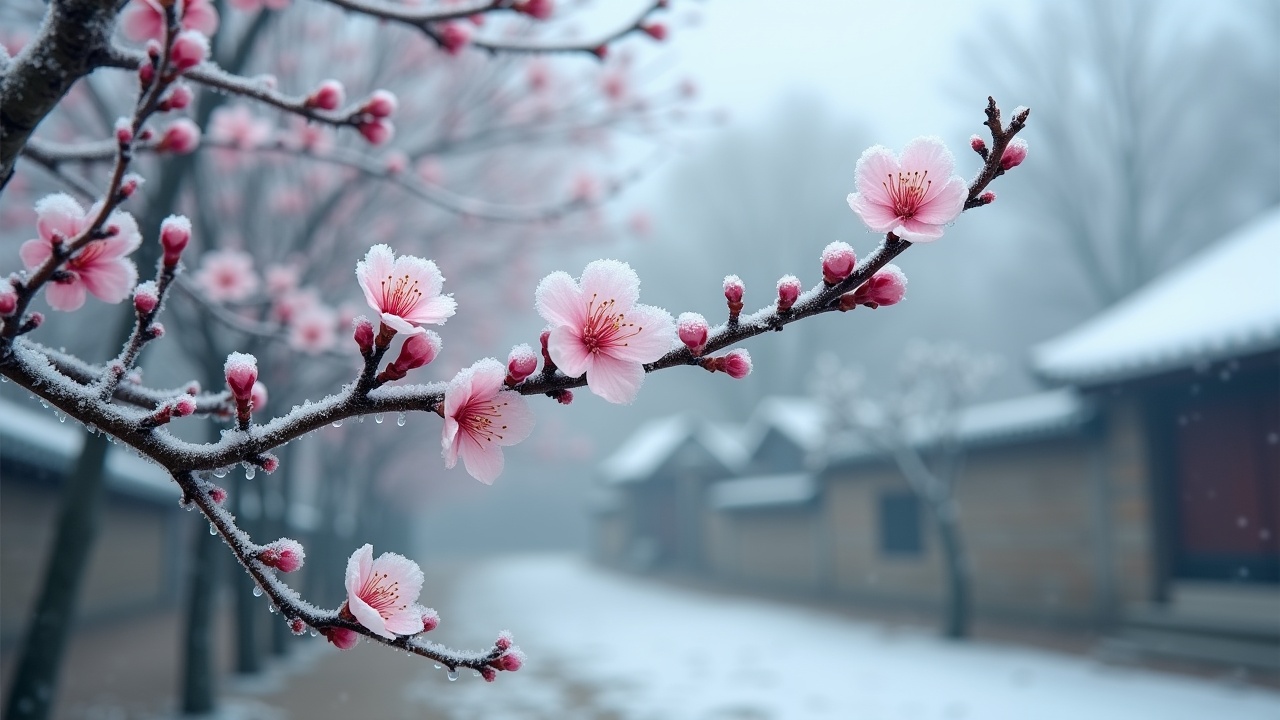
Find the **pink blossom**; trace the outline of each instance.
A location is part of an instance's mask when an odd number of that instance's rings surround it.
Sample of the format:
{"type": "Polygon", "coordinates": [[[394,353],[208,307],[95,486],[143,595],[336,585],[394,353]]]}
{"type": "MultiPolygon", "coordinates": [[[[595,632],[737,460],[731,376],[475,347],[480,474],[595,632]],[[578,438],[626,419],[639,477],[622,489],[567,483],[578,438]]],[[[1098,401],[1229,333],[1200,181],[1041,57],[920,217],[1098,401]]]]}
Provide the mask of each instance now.
{"type": "Polygon", "coordinates": [[[629,264],[613,260],[597,260],[587,265],[578,283],[566,273],[558,271],[545,277],[537,288],[535,302],[538,311],[552,326],[547,351],[556,365],[570,378],[586,374],[588,387],[596,394],[611,402],[625,404],[635,399],[644,377],[643,363],[655,361],[671,349],[675,338],[673,318],[663,309],[637,303],[640,280],[629,264]]]}
{"type": "Polygon", "coordinates": [[[332,348],[336,340],[337,322],[336,314],[326,306],[320,305],[304,309],[293,318],[289,325],[289,345],[295,349],[310,354],[319,354],[332,348]]]}
{"type": "Polygon", "coordinates": [[[695,357],[701,354],[707,342],[709,333],[709,325],[704,316],[693,312],[686,312],[681,314],[677,320],[677,333],[680,339],[695,357]]]}
{"type": "Polygon", "coordinates": [[[660,42],[666,39],[667,35],[667,27],[661,23],[652,23],[641,26],[641,30],[655,40],[660,42]]]}
{"type": "Polygon", "coordinates": [[[157,151],[166,151],[178,154],[190,154],[199,146],[201,135],[199,127],[192,121],[186,118],[179,118],[167,127],[156,148],[157,151]]]}
{"type": "Polygon", "coordinates": [[[353,336],[362,354],[366,354],[372,351],[375,339],[375,334],[372,324],[366,316],[358,316],[353,321],[353,336]]]}
{"type": "Polygon", "coordinates": [[[507,374],[506,383],[511,384],[519,383],[534,373],[537,369],[538,359],[532,348],[527,344],[520,344],[513,347],[509,354],[507,366],[507,374]]]}
{"type": "Polygon", "coordinates": [[[273,298],[285,295],[298,287],[301,277],[301,269],[295,265],[283,265],[275,264],[267,267],[264,271],[264,277],[266,292],[273,298]]]}
{"type": "Polygon", "coordinates": [[[328,79],[321,82],[313,92],[306,98],[305,104],[310,107],[314,107],[323,110],[334,111],[341,107],[345,100],[345,89],[340,81],[333,79],[328,79]]]}
{"type": "Polygon", "coordinates": [[[266,120],[256,117],[246,105],[236,105],[231,107],[223,107],[215,110],[210,120],[209,136],[216,141],[243,149],[251,149],[263,145],[272,135],[271,124],[266,120]]]}
{"type": "Polygon", "coordinates": [[[159,298],[156,283],[153,281],[146,281],[137,285],[134,291],[134,300],[135,310],[140,314],[144,315],[150,313],[155,310],[159,302],[159,298]]]}
{"type": "MultiPolygon", "coordinates": [[[[142,42],[149,39],[157,39],[163,36],[165,20],[161,4],[155,0],[132,0],[121,15],[120,25],[126,37],[136,42],[142,42]]],[[[181,26],[185,29],[195,30],[207,36],[211,36],[217,31],[219,24],[219,16],[212,3],[207,0],[187,0],[183,4],[181,26]]]]}
{"type": "Polygon", "coordinates": [[[970,146],[974,151],[985,158],[988,150],[984,139],[976,134],[972,134],[970,140],[970,146]]]}
{"type": "Polygon", "coordinates": [[[369,99],[362,105],[362,110],[376,118],[387,118],[393,115],[398,108],[398,97],[390,91],[383,89],[377,89],[370,94],[369,99]]]}
{"type": "Polygon", "coordinates": [[[360,123],[357,128],[366,141],[373,145],[380,145],[390,141],[394,134],[394,126],[392,122],[386,119],[380,118],[376,118],[369,121],[360,123]]]}
{"type": "Polygon", "coordinates": [[[384,371],[378,376],[379,381],[398,380],[404,378],[410,370],[416,369],[432,362],[439,353],[442,346],[442,341],[439,335],[432,331],[428,330],[407,336],[396,359],[386,367],[384,371]]]}
{"type": "Polygon", "coordinates": [[[554,0],[521,0],[512,7],[517,12],[523,13],[539,20],[545,20],[551,17],[554,12],[554,0]]]}
{"type": "Polygon", "coordinates": [[[905,296],[907,281],[904,273],[895,264],[888,264],[854,292],[852,300],[855,305],[865,305],[874,309],[881,306],[889,306],[899,303],[905,296]]]}
{"type": "Polygon", "coordinates": [[[444,279],[434,262],[406,254],[396,258],[391,248],[383,243],[370,248],[364,259],[357,264],[356,274],[367,302],[371,308],[378,312],[383,323],[398,332],[409,333],[421,331],[415,325],[442,324],[456,311],[456,301],[450,296],[441,294],[444,279]]]}
{"type": "MultiPolygon", "coordinates": [[[[118,303],[128,297],[137,279],[136,266],[126,257],[141,245],[141,237],[134,219],[128,212],[112,211],[103,226],[108,232],[114,229],[108,237],[90,242],[62,265],[64,277],[46,285],[46,300],[55,310],[74,311],[84,304],[87,291],[107,303],[118,303]]],[[[52,256],[53,242],[68,242],[87,230],[99,212],[99,205],[92,206],[88,213],[69,195],[60,193],[43,197],[36,205],[38,238],[26,241],[18,251],[25,267],[30,272],[41,266],[52,256]]]]}
{"type": "Polygon", "coordinates": [[[372,545],[366,544],[353,553],[348,562],[346,571],[347,609],[361,625],[381,637],[393,639],[398,635],[411,635],[422,631],[423,621],[419,606],[415,604],[422,588],[425,577],[417,564],[401,555],[393,553],[384,553],[374,560],[372,545]]]}
{"type": "Polygon", "coordinates": [[[338,627],[327,627],[319,629],[322,635],[330,642],[341,650],[348,650],[355,646],[359,641],[359,635],[355,632],[346,628],[338,627]]]}
{"type": "Polygon", "coordinates": [[[458,373],[446,388],[444,402],[444,420],[442,443],[446,467],[453,468],[461,456],[468,473],[485,484],[490,484],[501,474],[504,464],[502,447],[514,445],[526,439],[532,431],[534,418],[521,394],[504,389],[505,367],[494,358],[485,358],[458,373]]]}
{"type": "Polygon", "coordinates": [[[215,302],[240,302],[252,296],[259,286],[259,280],[254,271],[252,256],[242,250],[226,249],[213,251],[203,254],[199,270],[194,274],[193,279],[209,299],[215,302]]]}
{"type": "Polygon", "coordinates": [[[743,281],[736,275],[729,275],[724,278],[723,285],[723,289],[726,299],[730,303],[742,303],[745,290],[743,281]]]}
{"type": "Polygon", "coordinates": [[[17,294],[12,290],[12,286],[6,283],[6,289],[0,292],[0,316],[9,316],[15,312],[17,304],[17,294]]]}
{"type": "Polygon", "coordinates": [[[745,350],[740,349],[731,351],[722,358],[722,370],[735,379],[742,379],[749,375],[752,370],[752,362],[749,353],[745,350]]]}
{"type": "Polygon", "coordinates": [[[323,305],[317,290],[313,288],[289,290],[275,297],[272,307],[272,314],[282,323],[287,324],[293,322],[296,317],[305,312],[323,305]]]}
{"type": "Polygon", "coordinates": [[[171,60],[179,72],[184,71],[203,63],[209,54],[209,46],[208,37],[196,30],[184,30],[175,38],[171,52],[171,60]]]}
{"type": "Polygon", "coordinates": [[[439,626],[440,619],[438,613],[435,609],[419,606],[418,610],[422,618],[422,632],[430,632],[439,626]]]}
{"type": "Polygon", "coordinates": [[[441,44],[447,53],[451,55],[457,55],[471,42],[471,31],[469,27],[460,23],[452,22],[446,22],[438,30],[441,44]]]}
{"type": "Polygon", "coordinates": [[[853,249],[846,243],[837,241],[828,244],[821,254],[821,262],[824,281],[829,285],[833,285],[848,277],[856,266],[857,259],[853,249]]]}
{"type": "Polygon", "coordinates": [[[870,229],[877,232],[891,232],[910,242],[929,242],[942,236],[944,225],[953,221],[962,210],[967,190],[964,179],[954,174],[954,158],[939,138],[923,137],[911,141],[904,150],[900,160],[887,148],[875,146],[866,150],[858,161],[855,172],[857,192],[848,196],[848,203],[870,229]]]}

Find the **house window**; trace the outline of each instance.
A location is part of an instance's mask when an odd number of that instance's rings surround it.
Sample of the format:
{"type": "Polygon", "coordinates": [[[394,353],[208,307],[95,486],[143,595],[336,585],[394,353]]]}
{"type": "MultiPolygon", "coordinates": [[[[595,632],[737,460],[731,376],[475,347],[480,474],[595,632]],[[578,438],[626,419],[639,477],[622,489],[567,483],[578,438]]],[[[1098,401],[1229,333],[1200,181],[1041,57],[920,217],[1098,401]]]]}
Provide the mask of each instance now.
{"type": "Polygon", "coordinates": [[[892,492],[882,494],[879,499],[880,547],[882,554],[894,556],[920,556],[923,552],[923,541],[920,504],[916,496],[909,492],[892,492]]]}

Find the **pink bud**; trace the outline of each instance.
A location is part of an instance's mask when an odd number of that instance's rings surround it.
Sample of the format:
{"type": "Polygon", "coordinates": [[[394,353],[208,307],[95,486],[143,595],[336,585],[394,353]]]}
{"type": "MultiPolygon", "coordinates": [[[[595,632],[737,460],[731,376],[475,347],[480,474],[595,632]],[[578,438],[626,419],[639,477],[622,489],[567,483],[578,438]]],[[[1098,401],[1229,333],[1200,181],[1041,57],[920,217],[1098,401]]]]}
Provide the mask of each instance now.
{"type": "Polygon", "coordinates": [[[790,310],[798,298],[802,288],[800,280],[793,275],[786,275],[779,279],[777,284],[778,296],[778,310],[781,312],[786,312],[790,310]]]}
{"type": "Polygon", "coordinates": [[[499,634],[494,646],[500,650],[505,651],[512,647],[513,641],[513,637],[509,631],[504,631],[499,634]]]}
{"type": "Polygon", "coordinates": [[[196,400],[190,396],[185,395],[172,402],[172,414],[176,417],[186,417],[194,414],[196,407],[196,400]]]}
{"type": "Polygon", "coordinates": [[[386,89],[379,89],[372,92],[369,98],[362,107],[362,111],[376,118],[387,118],[393,115],[398,108],[398,99],[396,95],[386,89]]]}
{"type": "Polygon", "coordinates": [[[394,135],[394,126],[389,120],[378,118],[373,120],[361,123],[356,128],[366,140],[373,145],[380,145],[389,141],[394,135]]]}
{"type": "Polygon", "coordinates": [[[252,386],[250,396],[250,400],[254,409],[257,410],[264,408],[268,400],[268,394],[267,389],[264,384],[259,381],[255,381],[252,386]]]}
{"type": "Polygon", "coordinates": [[[159,298],[156,284],[152,280],[136,285],[134,296],[134,300],[135,310],[141,315],[146,315],[152,313],[156,308],[159,302],[159,298]]]}
{"type": "Polygon", "coordinates": [[[345,91],[342,83],[334,79],[328,79],[321,82],[317,88],[305,101],[305,106],[331,111],[336,110],[341,107],[345,100],[345,91]]]}
{"type": "Polygon", "coordinates": [[[353,631],[342,627],[326,627],[319,630],[325,637],[330,642],[341,650],[347,650],[355,646],[359,640],[359,635],[353,631]]]}
{"type": "Polygon", "coordinates": [[[269,567],[275,568],[285,573],[294,572],[303,566],[305,559],[305,552],[302,546],[295,540],[288,538],[282,538],[264,547],[257,557],[260,562],[269,567]]]}
{"type": "Polygon", "coordinates": [[[554,0],[524,0],[515,4],[513,8],[516,11],[522,13],[539,20],[546,20],[554,13],[554,0]]]}
{"type": "Polygon", "coordinates": [[[372,351],[374,342],[374,330],[371,322],[366,316],[358,316],[353,320],[354,332],[354,338],[362,354],[367,354],[372,351]]]}
{"type": "Polygon", "coordinates": [[[973,150],[984,157],[986,157],[987,151],[987,147],[984,139],[975,134],[970,137],[970,145],[973,150]]]}
{"type": "Polygon", "coordinates": [[[435,629],[439,626],[440,619],[437,611],[431,608],[423,608],[422,612],[423,628],[422,632],[429,632],[435,629]]]}
{"type": "Polygon", "coordinates": [[[158,61],[162,55],[163,47],[158,39],[152,38],[147,41],[145,48],[145,50],[149,58],[158,61]]]}
{"type": "Polygon", "coordinates": [[[194,396],[199,394],[201,390],[201,386],[199,382],[195,380],[188,382],[184,388],[184,392],[189,395],[194,396]]]}
{"type": "Polygon", "coordinates": [[[161,337],[165,334],[165,328],[161,322],[152,322],[148,329],[149,335],[151,339],[157,339],[161,337]]]}
{"type": "Polygon", "coordinates": [[[276,456],[269,454],[264,454],[261,459],[260,466],[266,473],[271,474],[277,470],[279,466],[279,460],[276,456]]]}
{"type": "Polygon", "coordinates": [[[209,54],[209,45],[207,37],[198,31],[194,30],[183,30],[174,40],[170,56],[172,62],[176,69],[181,72],[203,63],[209,54]]]}
{"type": "Polygon", "coordinates": [[[44,315],[39,312],[30,312],[20,329],[20,333],[30,332],[38,328],[43,323],[44,315]]]}
{"type": "Polygon", "coordinates": [[[149,62],[143,62],[138,69],[138,75],[140,82],[144,87],[150,85],[155,75],[155,71],[153,65],[149,62]]]}
{"type": "Polygon", "coordinates": [[[135,173],[128,173],[122,178],[120,192],[123,197],[128,198],[132,196],[144,181],[142,177],[135,173]]]}
{"type": "Polygon", "coordinates": [[[392,176],[401,174],[407,168],[409,159],[403,152],[393,151],[387,155],[384,162],[384,166],[387,174],[392,176]]]}
{"type": "Polygon", "coordinates": [[[723,288],[726,299],[730,303],[741,303],[744,295],[744,285],[740,278],[736,275],[730,275],[725,277],[723,284],[723,288]]]}
{"type": "Polygon", "coordinates": [[[833,285],[847,278],[855,268],[857,260],[854,251],[847,243],[838,241],[828,244],[821,254],[822,269],[824,281],[829,285],[833,285]]]}
{"type": "Polygon", "coordinates": [[[495,682],[498,673],[492,667],[484,666],[479,669],[481,675],[486,682],[495,682]]]}
{"type": "Polygon", "coordinates": [[[1028,148],[1026,141],[1021,138],[1014,138],[1005,149],[1001,159],[1001,166],[1003,170],[1008,170],[1021,164],[1027,156],[1028,148]]]}
{"type": "Polygon", "coordinates": [[[548,343],[551,332],[549,329],[544,329],[540,334],[539,338],[544,367],[547,372],[553,372],[557,367],[550,357],[548,350],[548,343]]]}
{"type": "Polygon", "coordinates": [[[397,358],[392,364],[400,371],[404,372],[421,367],[431,362],[438,354],[441,348],[441,340],[438,334],[432,331],[425,331],[410,335],[404,342],[397,358]]]}
{"type": "Polygon", "coordinates": [[[596,47],[591,50],[592,54],[596,56],[600,60],[605,60],[608,54],[608,46],[603,44],[596,47]]]}
{"type": "Polygon", "coordinates": [[[641,30],[657,41],[662,41],[666,39],[667,35],[667,29],[665,25],[661,23],[652,23],[641,26],[641,30]]]}
{"type": "Polygon", "coordinates": [[[306,630],[306,623],[300,618],[293,618],[289,620],[289,628],[294,635],[302,635],[306,630]]]}
{"type": "Polygon", "coordinates": [[[180,118],[170,125],[166,130],[157,147],[157,151],[168,151],[179,154],[188,154],[192,152],[198,147],[200,139],[200,131],[194,122],[186,118],[180,118]]]}
{"type": "Polygon", "coordinates": [[[471,37],[471,30],[465,25],[459,23],[447,22],[439,30],[440,40],[446,52],[451,55],[457,55],[469,44],[471,37]]]}
{"type": "Polygon", "coordinates": [[[509,354],[507,366],[508,372],[506,382],[512,385],[519,383],[531,375],[536,371],[538,362],[537,356],[528,344],[521,344],[514,346],[509,354]]]}
{"type": "Polygon", "coordinates": [[[561,405],[569,405],[573,402],[574,396],[573,391],[565,389],[555,393],[555,398],[561,405]]]}
{"type": "Polygon", "coordinates": [[[705,317],[700,314],[691,312],[686,312],[681,314],[677,320],[678,335],[681,340],[694,356],[700,355],[704,349],[708,339],[709,331],[709,325],[705,317]]]}
{"type": "Polygon", "coordinates": [[[749,353],[745,350],[738,349],[730,352],[723,357],[723,371],[735,379],[742,379],[749,375],[752,369],[752,362],[749,353]]]}
{"type": "Polygon", "coordinates": [[[227,384],[237,402],[242,403],[251,401],[254,384],[257,380],[257,371],[256,358],[252,355],[237,352],[233,352],[228,357],[224,366],[224,371],[227,384]]]}
{"type": "Polygon", "coordinates": [[[189,106],[193,98],[193,93],[189,86],[184,82],[178,81],[172,88],[166,100],[169,109],[174,110],[178,110],[183,109],[189,106]]]}
{"type": "Polygon", "coordinates": [[[176,215],[170,215],[162,222],[160,238],[163,249],[163,262],[166,267],[172,268],[177,264],[190,239],[191,233],[191,221],[184,216],[176,215]]]}
{"type": "Polygon", "coordinates": [[[227,498],[227,491],[223,488],[217,485],[213,485],[209,488],[208,493],[210,498],[216,505],[223,505],[227,498]]]}
{"type": "Polygon", "coordinates": [[[519,670],[523,664],[523,654],[517,649],[507,653],[498,659],[498,665],[502,670],[514,672],[519,670]]]}
{"type": "Polygon", "coordinates": [[[979,198],[983,205],[988,205],[992,203],[996,200],[996,194],[991,191],[987,191],[980,195],[979,198]]]}
{"type": "Polygon", "coordinates": [[[115,133],[118,144],[123,145],[127,145],[133,141],[134,136],[131,119],[122,117],[117,119],[115,126],[115,133]]]}
{"type": "Polygon", "coordinates": [[[907,281],[906,277],[896,265],[887,264],[855,292],[853,300],[855,304],[868,306],[873,309],[882,306],[890,306],[898,303],[904,298],[907,281]]]}
{"type": "Polygon", "coordinates": [[[9,291],[0,292],[0,316],[10,316],[15,312],[17,305],[17,294],[10,289],[9,291]]]}

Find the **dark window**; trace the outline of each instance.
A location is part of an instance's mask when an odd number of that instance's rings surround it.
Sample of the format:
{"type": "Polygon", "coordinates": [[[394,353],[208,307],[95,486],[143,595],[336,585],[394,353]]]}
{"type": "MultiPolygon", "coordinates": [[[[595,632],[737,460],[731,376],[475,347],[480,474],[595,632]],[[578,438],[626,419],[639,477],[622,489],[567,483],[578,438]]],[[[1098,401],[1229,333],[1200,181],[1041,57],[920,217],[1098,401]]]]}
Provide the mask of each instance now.
{"type": "Polygon", "coordinates": [[[880,495],[879,503],[880,537],[881,552],[887,555],[918,556],[923,553],[923,544],[920,505],[915,495],[909,492],[893,492],[880,495]]]}

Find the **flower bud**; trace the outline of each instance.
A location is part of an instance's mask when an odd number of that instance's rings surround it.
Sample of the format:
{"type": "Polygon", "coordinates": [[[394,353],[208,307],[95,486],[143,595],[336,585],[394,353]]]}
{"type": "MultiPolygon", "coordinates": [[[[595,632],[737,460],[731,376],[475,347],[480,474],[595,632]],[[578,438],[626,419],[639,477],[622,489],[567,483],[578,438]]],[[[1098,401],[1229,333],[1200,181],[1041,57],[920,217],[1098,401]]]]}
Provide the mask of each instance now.
{"type": "Polygon", "coordinates": [[[171,60],[175,68],[180,72],[187,70],[204,62],[209,53],[209,42],[205,35],[195,30],[183,30],[174,40],[170,55],[171,60]]]}
{"type": "Polygon", "coordinates": [[[463,24],[452,22],[446,22],[439,30],[440,41],[444,49],[448,54],[456,56],[471,42],[471,30],[463,24]]]}
{"type": "Polygon", "coordinates": [[[124,198],[128,198],[135,194],[138,188],[146,180],[136,173],[127,173],[122,179],[120,189],[120,193],[124,198]]]}
{"type": "Polygon", "coordinates": [[[507,385],[514,385],[524,380],[536,371],[538,362],[537,356],[528,344],[521,344],[514,346],[509,354],[507,366],[508,371],[506,381],[507,385]]]}
{"type": "Polygon", "coordinates": [[[165,267],[172,268],[177,264],[190,239],[192,229],[190,220],[184,216],[176,215],[171,215],[162,222],[160,238],[163,249],[163,262],[165,267]]]}
{"type": "Polygon", "coordinates": [[[574,396],[573,391],[566,389],[556,392],[554,396],[557,402],[563,405],[569,405],[573,402],[574,396]]]}
{"type": "Polygon", "coordinates": [[[17,294],[11,290],[0,292],[0,316],[8,317],[15,312],[17,305],[17,294]]]}
{"type": "MultiPolygon", "coordinates": [[[[904,298],[907,280],[900,268],[893,264],[889,264],[880,269],[876,274],[853,293],[852,301],[853,305],[864,305],[873,309],[882,306],[890,306],[898,303],[904,298]]],[[[841,310],[845,309],[844,297],[841,297],[841,310]]]]}
{"type": "Polygon", "coordinates": [[[227,384],[238,403],[246,403],[251,401],[253,392],[254,384],[257,380],[257,371],[256,358],[252,355],[237,352],[233,352],[228,356],[224,366],[224,371],[227,384]]]}
{"type": "Polygon", "coordinates": [[[194,414],[196,407],[196,400],[187,394],[178,398],[172,402],[172,414],[176,417],[186,417],[194,414]]]}
{"type": "Polygon", "coordinates": [[[168,109],[173,110],[179,110],[184,109],[189,106],[193,98],[193,93],[189,85],[180,81],[175,83],[166,99],[168,109]]]}
{"type": "Polygon", "coordinates": [[[554,0],[521,0],[514,5],[512,9],[517,12],[525,14],[538,20],[546,20],[554,13],[554,0]]]}
{"type": "Polygon", "coordinates": [[[159,297],[156,285],[154,281],[147,281],[137,285],[134,294],[134,304],[136,312],[140,315],[146,315],[152,313],[156,308],[159,302],[159,297]]]}
{"type": "Polygon", "coordinates": [[[165,334],[165,328],[161,322],[152,322],[148,328],[148,334],[150,339],[157,339],[161,337],[165,334]]]}
{"type": "Polygon", "coordinates": [[[200,130],[193,121],[186,118],[180,118],[172,123],[165,131],[156,150],[162,152],[167,151],[179,154],[188,154],[192,152],[198,147],[200,140],[200,130]]]}
{"type": "Polygon", "coordinates": [[[984,158],[987,157],[988,150],[984,139],[975,134],[970,137],[970,145],[973,150],[984,158]]]}
{"type": "Polygon", "coordinates": [[[485,666],[478,669],[485,682],[495,682],[498,673],[491,667],[485,666]]]}
{"type": "Polygon", "coordinates": [[[397,380],[403,378],[409,371],[430,363],[439,353],[441,346],[441,340],[438,334],[432,331],[424,331],[410,335],[405,339],[398,356],[386,369],[379,379],[385,380],[397,380]]]}
{"type": "Polygon", "coordinates": [[[368,142],[373,145],[380,145],[389,141],[394,135],[394,125],[388,120],[381,118],[377,118],[373,120],[361,123],[356,128],[366,140],[368,142]]]}
{"type": "Polygon", "coordinates": [[[607,44],[602,44],[592,49],[591,53],[596,56],[600,60],[605,60],[608,54],[608,48],[607,44]]]}
{"type": "Polygon", "coordinates": [[[267,389],[263,383],[259,381],[255,381],[252,386],[250,394],[250,399],[253,409],[258,410],[264,408],[268,400],[268,394],[267,389]]]}
{"type": "Polygon", "coordinates": [[[695,357],[701,355],[707,343],[709,332],[709,324],[701,314],[690,312],[686,312],[681,314],[677,320],[677,329],[679,338],[695,357]]]}
{"type": "Polygon", "coordinates": [[[641,26],[641,30],[655,40],[660,42],[666,39],[667,35],[667,29],[665,25],[661,23],[649,23],[641,26]]]}
{"type": "Polygon", "coordinates": [[[326,627],[319,630],[322,635],[330,642],[341,650],[347,650],[355,646],[359,640],[359,635],[355,632],[346,628],[338,627],[326,627]]]}
{"type": "Polygon", "coordinates": [[[289,619],[289,627],[292,634],[299,636],[306,632],[306,623],[300,618],[295,618],[289,619]]]}
{"type": "Polygon", "coordinates": [[[515,649],[497,659],[496,663],[501,670],[514,672],[519,670],[523,664],[523,653],[515,649]]]}
{"type": "Polygon", "coordinates": [[[501,650],[505,651],[511,648],[513,644],[513,638],[509,631],[504,631],[499,634],[494,646],[501,650]]]}
{"type": "Polygon", "coordinates": [[[723,284],[724,293],[726,298],[729,303],[742,303],[744,292],[744,285],[740,278],[736,275],[730,275],[725,277],[723,284]]]}
{"type": "Polygon", "coordinates": [[[279,459],[273,455],[268,453],[263,455],[259,463],[260,467],[268,474],[274,473],[279,468],[279,459]]]}
{"type": "Polygon", "coordinates": [[[117,143],[121,145],[127,145],[132,142],[134,138],[134,134],[131,120],[120,116],[115,123],[115,132],[117,143]]]}
{"type": "Polygon", "coordinates": [[[749,354],[746,350],[738,349],[730,352],[722,358],[722,370],[735,379],[742,379],[749,375],[752,369],[752,362],[749,354]]]}
{"type": "Polygon", "coordinates": [[[342,106],[345,101],[345,91],[342,83],[334,79],[328,79],[321,82],[317,88],[306,99],[304,104],[309,107],[330,111],[336,110],[342,106]]]}
{"type": "Polygon", "coordinates": [[[1021,138],[1016,138],[1008,144],[1003,153],[1001,159],[1001,168],[1006,171],[1021,164],[1027,156],[1028,148],[1026,141],[1021,138]]]}
{"type": "Polygon", "coordinates": [[[983,205],[988,205],[992,203],[996,200],[996,194],[991,191],[987,191],[980,195],[979,199],[983,205]]]}
{"type": "Polygon", "coordinates": [[[548,348],[548,343],[551,332],[549,329],[544,329],[540,334],[539,339],[545,372],[554,372],[557,366],[552,360],[549,355],[548,348]]]}
{"type": "Polygon", "coordinates": [[[145,87],[149,86],[153,80],[155,75],[155,71],[153,65],[149,62],[143,62],[138,69],[138,76],[141,85],[145,87]]]}
{"type": "Polygon", "coordinates": [[[223,488],[216,485],[211,485],[208,491],[210,499],[217,505],[223,505],[227,498],[227,491],[223,488]]]}
{"type": "Polygon", "coordinates": [[[848,277],[854,270],[857,260],[854,251],[847,243],[837,241],[829,244],[822,252],[821,259],[824,282],[828,285],[834,285],[848,277]]]}
{"type": "Polygon", "coordinates": [[[302,546],[295,540],[288,538],[283,538],[265,546],[257,555],[257,559],[265,565],[279,570],[285,573],[294,572],[303,566],[305,559],[305,552],[302,546]]]}
{"type": "Polygon", "coordinates": [[[374,341],[374,330],[371,321],[366,317],[362,315],[357,317],[353,321],[354,333],[354,338],[362,354],[368,354],[372,352],[374,341]]]}
{"type": "Polygon", "coordinates": [[[377,89],[371,93],[369,98],[362,107],[362,111],[376,118],[387,118],[393,115],[398,108],[398,97],[393,93],[384,89],[377,89]]]}
{"type": "Polygon", "coordinates": [[[431,608],[422,608],[423,632],[429,632],[435,629],[439,626],[440,619],[437,611],[431,608]]]}
{"type": "Polygon", "coordinates": [[[781,312],[789,312],[798,298],[802,288],[800,280],[793,275],[785,275],[777,282],[778,298],[777,308],[781,312]]]}

